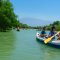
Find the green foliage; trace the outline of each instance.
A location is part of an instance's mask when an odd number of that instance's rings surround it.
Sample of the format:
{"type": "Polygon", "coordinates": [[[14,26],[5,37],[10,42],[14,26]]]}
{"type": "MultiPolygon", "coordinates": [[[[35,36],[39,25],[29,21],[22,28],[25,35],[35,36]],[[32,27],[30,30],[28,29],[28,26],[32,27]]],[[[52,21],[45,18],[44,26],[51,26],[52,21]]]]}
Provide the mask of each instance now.
{"type": "Polygon", "coordinates": [[[1,31],[9,29],[13,27],[19,27],[17,26],[22,27],[24,28],[28,26],[25,24],[20,23],[17,19],[17,15],[15,15],[12,3],[11,4],[10,0],[0,0],[0,30],[3,30],[1,31]]]}
{"type": "Polygon", "coordinates": [[[49,31],[51,28],[51,26],[55,25],[56,27],[57,32],[59,29],[60,31],[60,21],[54,21],[53,23],[47,26],[46,26],[49,31]]]}
{"type": "Polygon", "coordinates": [[[51,30],[51,27],[54,25],[56,27],[56,31],[59,31],[60,29],[60,21],[58,20],[56,21],[55,21],[51,24],[44,26],[42,26],[32,27],[30,28],[39,29],[41,30],[43,27],[46,27],[47,30],[51,30]]]}
{"type": "Polygon", "coordinates": [[[56,21],[52,24],[55,25],[60,25],[60,21],[56,21]]]}
{"type": "Polygon", "coordinates": [[[60,26],[59,24],[56,28],[57,31],[60,31],[60,26]]]}

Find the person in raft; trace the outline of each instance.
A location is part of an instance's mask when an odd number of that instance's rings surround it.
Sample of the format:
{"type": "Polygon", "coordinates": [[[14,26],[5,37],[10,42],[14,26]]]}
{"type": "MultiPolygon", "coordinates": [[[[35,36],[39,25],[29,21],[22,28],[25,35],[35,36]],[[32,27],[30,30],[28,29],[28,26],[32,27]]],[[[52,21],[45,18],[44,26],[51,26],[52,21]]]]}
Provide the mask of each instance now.
{"type": "MultiPolygon", "coordinates": [[[[48,36],[49,37],[54,36],[52,35],[56,34],[56,29],[54,25],[51,27],[51,30],[48,36]]],[[[55,39],[55,38],[56,37],[52,38],[55,39]]]]}
{"type": "MultiPolygon", "coordinates": [[[[56,27],[53,25],[51,28],[51,30],[48,37],[50,37],[54,35],[55,33],[56,35],[56,27]]],[[[57,40],[60,40],[60,31],[58,35],[57,33],[57,38],[58,36],[57,40]]],[[[52,38],[55,39],[55,38],[56,37],[52,38]]]]}
{"type": "Polygon", "coordinates": [[[40,37],[43,37],[47,36],[46,31],[46,27],[43,27],[43,28],[40,34],[40,37]]]}

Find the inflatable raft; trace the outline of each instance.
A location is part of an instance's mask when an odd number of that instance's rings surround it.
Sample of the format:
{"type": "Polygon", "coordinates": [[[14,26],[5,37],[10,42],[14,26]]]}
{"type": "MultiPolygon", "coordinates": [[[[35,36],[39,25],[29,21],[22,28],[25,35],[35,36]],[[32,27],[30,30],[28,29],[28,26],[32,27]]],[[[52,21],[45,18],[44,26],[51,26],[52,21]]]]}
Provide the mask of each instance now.
{"type": "MultiPolygon", "coordinates": [[[[55,39],[57,40],[52,40],[48,43],[45,45],[49,45],[53,47],[60,48],[60,40],[55,39]]],[[[36,39],[40,42],[45,44],[44,41],[46,38],[44,38],[40,37],[40,35],[37,31],[36,35],[36,39]]]]}

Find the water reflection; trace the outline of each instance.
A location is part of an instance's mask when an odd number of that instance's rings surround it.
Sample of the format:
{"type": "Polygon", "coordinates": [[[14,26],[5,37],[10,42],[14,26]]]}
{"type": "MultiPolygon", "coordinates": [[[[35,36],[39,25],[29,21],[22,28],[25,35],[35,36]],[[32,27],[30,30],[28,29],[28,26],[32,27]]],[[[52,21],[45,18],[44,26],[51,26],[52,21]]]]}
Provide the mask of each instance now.
{"type": "Polygon", "coordinates": [[[0,60],[9,60],[11,58],[9,58],[12,52],[12,49],[14,49],[14,36],[12,32],[13,31],[9,32],[0,32],[0,60]]]}

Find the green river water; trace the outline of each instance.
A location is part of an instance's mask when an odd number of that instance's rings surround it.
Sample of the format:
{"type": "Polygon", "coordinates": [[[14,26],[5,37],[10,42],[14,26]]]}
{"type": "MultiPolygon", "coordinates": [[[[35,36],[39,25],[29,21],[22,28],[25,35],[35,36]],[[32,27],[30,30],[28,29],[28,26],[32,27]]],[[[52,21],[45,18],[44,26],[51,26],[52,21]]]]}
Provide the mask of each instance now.
{"type": "Polygon", "coordinates": [[[36,32],[38,31],[34,30],[21,30],[19,31],[13,30],[10,32],[0,32],[0,60],[59,60],[60,58],[60,49],[57,49],[43,44],[39,43],[36,39],[36,32]]]}

